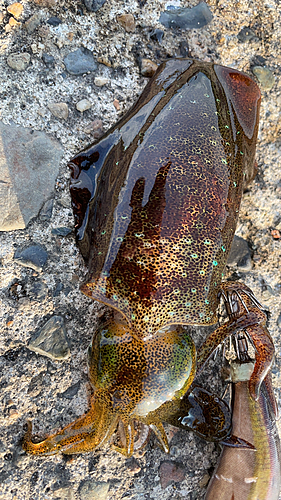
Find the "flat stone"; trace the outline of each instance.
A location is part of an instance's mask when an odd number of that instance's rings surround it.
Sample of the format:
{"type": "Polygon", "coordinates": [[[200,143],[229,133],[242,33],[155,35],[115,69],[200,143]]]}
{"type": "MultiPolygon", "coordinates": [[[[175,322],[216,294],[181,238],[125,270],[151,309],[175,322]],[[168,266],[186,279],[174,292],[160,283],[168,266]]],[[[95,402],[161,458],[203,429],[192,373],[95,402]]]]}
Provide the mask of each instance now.
{"type": "Polygon", "coordinates": [[[17,2],[15,2],[7,7],[7,11],[11,14],[17,19],[20,17],[23,11],[23,6],[21,3],[17,2]]]}
{"type": "Polygon", "coordinates": [[[32,337],[28,345],[28,348],[33,351],[48,357],[52,359],[59,360],[66,359],[70,356],[70,352],[69,343],[67,337],[66,329],[64,325],[64,321],[63,317],[55,315],[47,321],[43,327],[32,337]]]}
{"type": "Polygon", "coordinates": [[[55,16],[51,17],[47,20],[47,23],[51,25],[56,27],[57,26],[62,23],[61,19],[55,16]]]}
{"type": "Polygon", "coordinates": [[[250,250],[247,241],[241,237],[235,235],[233,240],[228,258],[227,263],[228,266],[237,268],[238,271],[246,272],[252,269],[253,265],[252,263],[250,250]]]}
{"type": "Polygon", "coordinates": [[[26,69],[30,62],[30,54],[26,52],[22,52],[24,53],[13,53],[8,56],[7,60],[7,64],[13,69],[17,71],[23,71],[26,69]]]}
{"type": "Polygon", "coordinates": [[[74,384],[62,393],[58,393],[58,397],[68,399],[73,399],[74,396],[78,393],[80,386],[80,381],[78,381],[78,382],[74,384]]]}
{"type": "Polygon", "coordinates": [[[95,12],[97,11],[103,6],[106,1],[107,0],[83,0],[84,3],[86,7],[89,11],[95,12]]]}
{"type": "Polygon", "coordinates": [[[40,24],[42,19],[42,17],[41,13],[36,13],[30,17],[24,24],[24,28],[26,29],[29,34],[33,33],[40,24]]]}
{"type": "Polygon", "coordinates": [[[168,28],[195,29],[201,28],[206,25],[211,21],[213,17],[211,12],[208,6],[204,1],[194,7],[190,8],[175,8],[166,10],[160,14],[159,22],[163,25],[168,28]]]}
{"type": "Polygon", "coordinates": [[[32,283],[28,291],[28,297],[33,298],[31,299],[36,300],[38,301],[42,300],[47,296],[48,292],[48,288],[46,284],[40,281],[36,281],[32,283]]]}
{"type": "Polygon", "coordinates": [[[134,32],[135,30],[135,20],[133,15],[131,14],[122,14],[119,16],[117,16],[117,20],[118,24],[124,28],[126,32],[134,32]]]}
{"type": "Polygon", "coordinates": [[[97,64],[95,61],[92,51],[83,47],[81,47],[76,50],[68,54],[64,59],[64,63],[68,72],[73,75],[82,75],[88,72],[94,72],[97,68],[97,64]]]}
{"type": "Polygon", "coordinates": [[[59,164],[64,151],[57,141],[48,137],[45,133],[14,125],[5,125],[0,121],[0,215],[0,231],[9,231],[25,228],[31,219],[37,216],[42,205],[50,196],[54,188],[54,183],[59,171],[59,164]]]}
{"type": "Polygon", "coordinates": [[[76,109],[80,112],[82,113],[87,110],[91,108],[92,107],[92,103],[87,99],[83,99],[76,104],[76,109]]]}
{"type": "Polygon", "coordinates": [[[275,78],[273,74],[268,68],[260,66],[256,66],[252,68],[253,73],[254,73],[263,89],[267,91],[271,90],[275,83],[275,78]]]}
{"type": "Polygon", "coordinates": [[[72,229],[67,227],[56,227],[58,228],[53,228],[51,232],[52,234],[60,236],[65,236],[69,235],[72,231],[72,229]]]}
{"type": "Polygon", "coordinates": [[[79,490],[81,500],[105,500],[107,499],[107,495],[109,488],[109,483],[107,482],[99,482],[88,480],[86,481],[85,481],[80,485],[79,490]]]}
{"type": "Polygon", "coordinates": [[[68,118],[69,110],[68,111],[68,106],[66,103],[60,102],[58,103],[50,103],[48,104],[48,108],[53,115],[57,118],[65,120],[68,118]]]}
{"type": "Polygon", "coordinates": [[[52,213],[54,201],[53,199],[48,199],[44,204],[41,210],[39,215],[40,219],[46,221],[50,219],[52,215],[52,213]]]}
{"type": "Polygon", "coordinates": [[[44,248],[39,245],[32,245],[28,247],[23,249],[17,249],[14,255],[14,260],[19,264],[25,267],[31,268],[40,273],[47,260],[48,254],[44,248]]]}

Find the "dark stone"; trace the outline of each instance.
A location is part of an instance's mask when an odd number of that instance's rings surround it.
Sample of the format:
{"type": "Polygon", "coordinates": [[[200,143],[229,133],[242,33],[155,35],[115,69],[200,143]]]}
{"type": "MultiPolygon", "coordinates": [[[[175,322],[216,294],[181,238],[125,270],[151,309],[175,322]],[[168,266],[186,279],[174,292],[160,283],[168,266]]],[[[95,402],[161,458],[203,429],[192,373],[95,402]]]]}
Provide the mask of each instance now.
{"type": "Polygon", "coordinates": [[[281,327],[281,313],[280,313],[277,319],[277,325],[280,329],[281,327]]]}
{"type": "Polygon", "coordinates": [[[50,357],[51,359],[55,359],[59,360],[68,358],[70,355],[70,350],[65,328],[64,323],[64,319],[60,316],[54,316],[49,319],[41,329],[33,336],[28,345],[28,348],[40,354],[50,357]]]}
{"type": "Polygon", "coordinates": [[[179,48],[181,58],[182,57],[188,57],[189,53],[189,47],[187,41],[181,41],[179,44],[179,48]]]}
{"type": "Polygon", "coordinates": [[[105,0],[83,0],[85,6],[89,11],[94,12],[98,11],[104,4],[107,1],[105,0]]]}
{"type": "Polygon", "coordinates": [[[40,212],[40,219],[43,220],[48,220],[51,218],[52,214],[53,207],[54,201],[53,199],[48,199],[44,204],[40,212]]]}
{"type": "Polygon", "coordinates": [[[46,284],[40,281],[35,281],[30,287],[28,294],[29,297],[33,299],[40,300],[44,299],[48,293],[48,288],[46,284]]]}
{"type": "Polygon", "coordinates": [[[47,23],[53,26],[57,26],[62,23],[61,19],[57,17],[54,16],[54,17],[49,18],[47,21],[47,23]]]}
{"type": "Polygon", "coordinates": [[[67,390],[62,393],[58,394],[58,397],[62,398],[71,399],[78,393],[80,387],[80,383],[79,381],[73,385],[67,389],[67,390]]]}
{"type": "Polygon", "coordinates": [[[38,396],[42,389],[43,385],[43,372],[40,373],[32,378],[28,387],[27,393],[31,396],[34,397],[38,396]]]}
{"type": "Polygon", "coordinates": [[[64,287],[63,283],[59,282],[56,286],[56,287],[53,294],[54,297],[58,296],[61,291],[62,291],[64,287]]]}
{"type": "Polygon", "coordinates": [[[245,27],[238,33],[237,37],[240,42],[245,42],[250,41],[254,39],[257,39],[257,37],[254,31],[247,27],[245,27]]]}
{"type": "Polygon", "coordinates": [[[48,65],[53,65],[55,61],[55,58],[51,55],[44,52],[42,55],[42,58],[45,64],[48,65]]]}
{"type": "Polygon", "coordinates": [[[164,33],[163,31],[159,29],[154,29],[150,35],[150,39],[159,43],[161,43],[162,39],[163,39],[164,33]]]}
{"type": "Polygon", "coordinates": [[[58,228],[53,228],[51,232],[52,234],[60,236],[65,236],[69,235],[72,231],[72,229],[67,227],[56,227],[58,228]]]}
{"type": "Polygon", "coordinates": [[[168,28],[195,29],[200,28],[208,24],[212,20],[213,16],[208,6],[204,1],[194,7],[190,8],[173,8],[165,11],[160,14],[159,22],[168,28]]]}
{"type": "Polygon", "coordinates": [[[231,267],[235,267],[239,270],[243,272],[251,270],[252,268],[251,253],[247,241],[240,237],[235,235],[232,244],[231,248],[227,262],[227,265],[231,267]]]}
{"type": "Polygon", "coordinates": [[[29,267],[39,272],[41,271],[47,260],[48,254],[44,248],[39,245],[32,245],[24,249],[17,249],[14,255],[14,260],[21,265],[25,267],[29,267]]]}
{"type": "Polygon", "coordinates": [[[83,47],[81,47],[76,50],[68,54],[64,59],[64,63],[68,72],[73,75],[82,75],[88,72],[94,72],[97,68],[97,64],[94,59],[92,51],[83,47]]]}

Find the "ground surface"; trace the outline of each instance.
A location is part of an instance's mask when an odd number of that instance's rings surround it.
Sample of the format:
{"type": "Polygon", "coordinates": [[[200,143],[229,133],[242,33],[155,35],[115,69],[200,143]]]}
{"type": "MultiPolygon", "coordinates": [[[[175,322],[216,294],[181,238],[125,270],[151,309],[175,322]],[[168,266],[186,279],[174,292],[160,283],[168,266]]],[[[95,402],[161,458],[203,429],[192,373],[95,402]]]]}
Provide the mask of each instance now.
{"type": "MultiPolygon", "coordinates": [[[[268,68],[275,79],[272,88],[268,80],[263,84],[260,132],[257,152],[258,176],[244,196],[237,233],[249,242],[253,253],[253,268],[239,275],[270,311],[269,328],[276,343],[276,363],[273,369],[273,380],[277,398],[280,393],[281,344],[279,338],[281,327],[281,239],[272,230],[281,231],[280,106],[281,102],[281,54],[280,50],[281,14],[278,0],[267,2],[255,0],[209,0],[208,4],[214,19],[206,26],[199,29],[185,30],[164,28],[158,21],[161,12],[170,4],[192,8],[198,1],[175,1],[149,0],[145,2],[108,0],[97,13],[89,12],[76,0],[21,0],[23,10],[18,19],[7,11],[13,0],[0,1],[1,20],[0,51],[1,64],[0,99],[0,118],[6,126],[15,124],[48,134],[59,142],[64,151],[58,176],[50,196],[54,201],[51,218],[34,217],[26,228],[0,233],[1,273],[1,320],[0,343],[1,382],[0,499],[117,499],[193,500],[203,498],[209,475],[217,460],[219,449],[216,445],[202,441],[194,435],[170,428],[171,456],[166,456],[152,439],[145,450],[129,461],[106,446],[96,452],[66,460],[62,455],[36,458],[25,455],[20,446],[25,421],[30,418],[34,421],[35,434],[42,435],[47,430],[64,425],[87,410],[89,389],[87,380],[86,351],[96,324],[96,317],[104,308],[100,305],[93,303],[79,292],[78,286],[85,274],[85,268],[76,248],[73,232],[66,236],[52,234],[52,229],[59,227],[74,229],[68,190],[69,173],[66,167],[67,160],[94,139],[96,120],[101,118],[105,131],[130,107],[145,86],[147,79],[139,73],[139,58],[149,58],[158,64],[167,58],[184,54],[198,59],[217,62],[244,71],[253,76],[252,70],[256,65],[268,68]],[[27,349],[30,339],[54,314],[64,317],[71,356],[62,361],[56,361],[27,349]],[[63,64],[64,56],[82,46],[92,51],[95,59],[100,61],[95,71],[81,76],[70,75],[63,64]],[[41,244],[48,253],[48,259],[41,272],[21,265],[14,260],[14,251],[29,244],[41,244]],[[30,61],[23,71],[14,70],[7,63],[8,56],[14,53],[29,53],[30,61]],[[136,24],[134,32],[127,32],[116,20],[116,15],[132,13],[136,24]],[[66,103],[68,110],[68,118],[58,118],[48,109],[52,103],[66,103]],[[254,36],[240,41],[238,35],[244,27],[252,28],[254,36]],[[86,98],[92,106],[82,113],[76,109],[76,103],[86,98]],[[157,28],[165,32],[160,44],[148,36],[157,28]],[[57,26],[47,23],[48,18],[56,16],[63,22],[57,26]],[[36,27],[28,30],[24,24],[34,15],[36,27]],[[102,87],[93,82],[96,77],[106,78],[106,83],[102,87]],[[176,480],[169,485],[163,485],[163,475],[176,480]],[[44,62],[43,53],[54,57],[54,62],[44,62]],[[178,475],[170,469],[172,464],[177,469],[178,475]]],[[[213,377],[218,369],[212,362],[208,372],[209,386],[215,384],[213,377]]],[[[217,381],[217,391],[222,390],[221,383],[217,381]]],[[[13,145],[16,151],[20,144],[13,145]]]]}

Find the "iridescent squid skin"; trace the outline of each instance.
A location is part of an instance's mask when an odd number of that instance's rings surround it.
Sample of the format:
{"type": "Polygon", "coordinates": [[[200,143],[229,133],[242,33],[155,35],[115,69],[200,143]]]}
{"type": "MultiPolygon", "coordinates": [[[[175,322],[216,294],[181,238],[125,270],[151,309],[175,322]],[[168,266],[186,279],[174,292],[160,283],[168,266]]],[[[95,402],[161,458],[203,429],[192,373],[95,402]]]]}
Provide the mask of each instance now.
{"type": "MultiPolygon", "coordinates": [[[[219,327],[205,342],[197,357],[194,344],[182,325],[213,325],[217,323],[217,308],[220,294],[229,295],[238,284],[221,284],[223,272],[235,231],[243,186],[255,176],[255,155],[260,99],[259,88],[248,76],[230,68],[189,59],[172,59],[161,65],[131,110],[95,144],[84,150],[71,160],[72,177],[70,188],[75,219],[78,245],[89,269],[87,280],[80,288],[84,294],[109,306],[114,312],[113,319],[100,327],[94,335],[89,354],[89,374],[94,391],[89,412],[60,431],[39,443],[32,443],[31,423],[23,445],[28,452],[36,454],[62,452],[68,454],[93,450],[111,437],[118,423],[122,425],[123,443],[118,449],[128,456],[134,452],[135,420],[149,426],[156,434],[165,452],[169,448],[162,422],[176,410],[185,393],[188,399],[197,368],[201,367],[220,343],[230,334],[247,327],[258,349],[255,371],[250,381],[250,391],[253,398],[258,398],[260,386],[270,367],[274,351],[272,342],[254,314],[242,307],[241,315],[230,313],[229,322],[219,327]],[[271,345],[269,349],[263,349],[265,341],[271,345]]],[[[252,293],[247,288],[246,301],[254,300],[252,293]]]]}

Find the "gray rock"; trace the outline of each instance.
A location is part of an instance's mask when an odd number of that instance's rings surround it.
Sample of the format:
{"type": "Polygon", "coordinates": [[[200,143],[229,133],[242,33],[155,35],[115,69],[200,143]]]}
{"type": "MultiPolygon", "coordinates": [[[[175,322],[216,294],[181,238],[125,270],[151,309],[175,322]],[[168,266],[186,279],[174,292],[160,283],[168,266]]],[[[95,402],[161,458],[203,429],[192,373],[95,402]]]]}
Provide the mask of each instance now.
{"type": "Polygon", "coordinates": [[[53,228],[51,232],[52,234],[60,236],[66,236],[72,232],[72,229],[67,227],[56,227],[58,228],[53,228]]]}
{"type": "Polygon", "coordinates": [[[30,267],[36,271],[40,272],[45,264],[48,257],[48,254],[44,248],[39,245],[32,245],[23,249],[17,249],[14,255],[14,260],[21,265],[25,267],[30,267]]]}
{"type": "Polygon", "coordinates": [[[252,68],[252,71],[259,81],[259,82],[263,89],[267,91],[271,90],[275,83],[275,78],[273,74],[268,68],[260,66],[256,66],[252,68]]]}
{"type": "Polygon", "coordinates": [[[281,327],[281,313],[280,313],[277,319],[277,325],[280,329],[281,327]]]}
{"type": "Polygon", "coordinates": [[[194,7],[190,8],[175,8],[166,10],[160,14],[159,22],[163,25],[168,28],[195,29],[200,28],[206,25],[211,21],[213,17],[211,12],[208,6],[204,1],[194,7]]]}
{"type": "Polygon", "coordinates": [[[64,63],[68,72],[73,75],[82,75],[88,72],[94,72],[97,68],[97,64],[94,59],[93,54],[90,50],[83,47],[80,48],[68,54],[64,59],[64,63]]]}
{"type": "Polygon", "coordinates": [[[107,1],[105,0],[83,0],[86,7],[89,11],[95,12],[99,10],[104,4],[107,1]]]}
{"type": "Polygon", "coordinates": [[[42,56],[42,58],[45,64],[48,65],[53,65],[55,61],[55,58],[51,55],[47,53],[43,53],[42,56]]]}
{"type": "Polygon", "coordinates": [[[21,52],[23,53],[13,53],[8,56],[7,60],[7,64],[13,69],[17,71],[23,71],[26,69],[30,62],[30,54],[26,52],[21,52]]]}
{"type": "Polygon", "coordinates": [[[30,17],[24,24],[24,28],[26,29],[29,34],[33,33],[40,24],[41,22],[42,17],[41,13],[36,13],[30,17]]]}
{"type": "Polygon", "coordinates": [[[241,29],[242,30],[238,33],[237,37],[240,42],[247,42],[253,40],[258,40],[258,38],[253,30],[248,27],[245,27],[241,29]]]}
{"type": "Polygon", "coordinates": [[[108,482],[99,482],[88,480],[89,481],[85,481],[80,485],[79,490],[81,500],[106,500],[108,491],[110,486],[108,482]]]}
{"type": "Polygon", "coordinates": [[[48,199],[44,204],[40,212],[40,219],[46,221],[50,219],[52,215],[53,206],[54,204],[54,200],[52,199],[48,199]]]}
{"type": "Polygon", "coordinates": [[[43,299],[47,296],[48,292],[48,288],[46,284],[40,281],[36,281],[31,284],[31,285],[28,292],[28,296],[33,299],[39,301],[43,299]]]}
{"type": "Polygon", "coordinates": [[[59,316],[54,316],[48,320],[38,333],[33,336],[30,341],[28,345],[29,349],[43,355],[53,359],[59,360],[66,359],[70,356],[70,352],[69,343],[67,338],[66,329],[64,325],[64,321],[63,317],[59,316]]]}
{"type": "Polygon", "coordinates": [[[246,272],[252,269],[252,263],[250,250],[247,241],[240,237],[235,235],[232,244],[228,258],[227,263],[228,267],[234,267],[238,270],[242,272],[246,272]]]}
{"type": "Polygon", "coordinates": [[[37,215],[42,205],[49,198],[54,187],[54,183],[59,171],[59,164],[63,153],[63,149],[58,142],[48,137],[45,133],[34,131],[28,128],[18,127],[14,125],[5,125],[0,121],[0,133],[1,137],[0,148],[0,231],[9,231],[25,228],[31,219],[37,215]]]}

